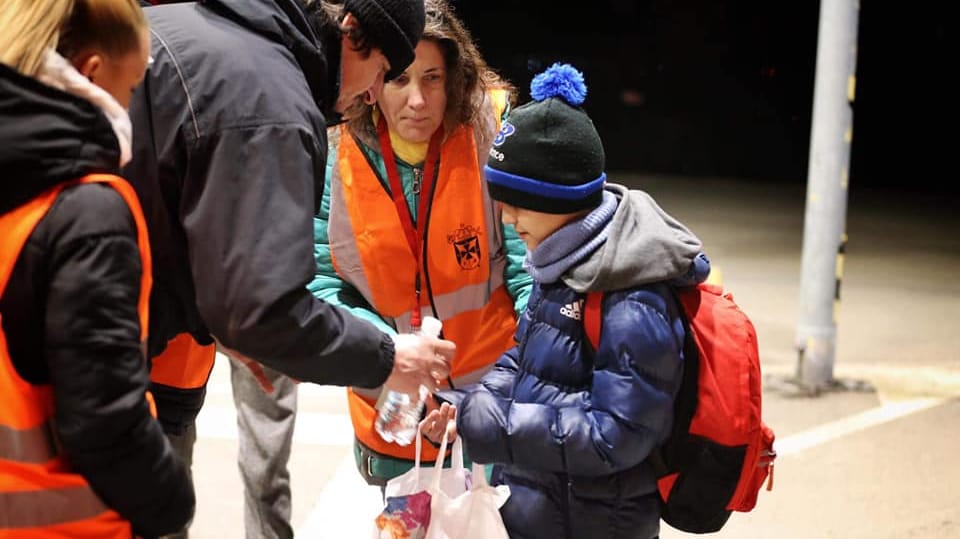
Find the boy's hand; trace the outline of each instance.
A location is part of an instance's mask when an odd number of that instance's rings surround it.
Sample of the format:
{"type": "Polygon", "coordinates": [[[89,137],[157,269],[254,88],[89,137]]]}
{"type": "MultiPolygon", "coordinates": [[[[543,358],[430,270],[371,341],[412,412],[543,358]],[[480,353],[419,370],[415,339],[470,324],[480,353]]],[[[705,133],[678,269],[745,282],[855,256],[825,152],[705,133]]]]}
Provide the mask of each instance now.
{"type": "Polygon", "coordinates": [[[448,403],[444,402],[438,409],[431,410],[420,423],[421,433],[430,440],[433,444],[441,444],[445,430],[447,433],[448,443],[452,443],[456,438],[457,434],[456,421],[456,407],[448,403]]]}

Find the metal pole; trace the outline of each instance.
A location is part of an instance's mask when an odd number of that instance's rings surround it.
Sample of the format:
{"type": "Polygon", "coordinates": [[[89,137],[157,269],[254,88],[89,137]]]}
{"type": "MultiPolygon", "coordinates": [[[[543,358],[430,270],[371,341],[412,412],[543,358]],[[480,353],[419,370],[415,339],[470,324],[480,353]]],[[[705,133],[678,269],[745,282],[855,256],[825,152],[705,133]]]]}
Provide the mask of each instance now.
{"type": "Polygon", "coordinates": [[[836,344],[836,321],[839,304],[844,252],[850,147],[852,139],[852,105],[854,100],[859,1],[855,0],[821,0],[809,161],[800,289],[800,312],[796,343],[798,351],[797,377],[800,384],[808,389],[818,392],[834,381],[833,374],[836,344]]]}

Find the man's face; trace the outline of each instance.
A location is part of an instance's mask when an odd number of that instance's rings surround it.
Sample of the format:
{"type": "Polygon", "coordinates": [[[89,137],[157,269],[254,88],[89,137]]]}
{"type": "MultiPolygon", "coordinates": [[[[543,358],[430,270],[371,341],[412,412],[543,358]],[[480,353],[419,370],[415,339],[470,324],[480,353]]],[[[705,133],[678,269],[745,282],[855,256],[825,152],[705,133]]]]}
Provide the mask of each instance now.
{"type": "Polygon", "coordinates": [[[344,35],[341,50],[341,71],[340,92],[334,109],[339,113],[343,113],[359,99],[371,105],[374,101],[374,96],[379,95],[384,83],[384,78],[390,67],[389,62],[380,49],[373,49],[368,56],[354,49],[350,38],[344,35]]]}

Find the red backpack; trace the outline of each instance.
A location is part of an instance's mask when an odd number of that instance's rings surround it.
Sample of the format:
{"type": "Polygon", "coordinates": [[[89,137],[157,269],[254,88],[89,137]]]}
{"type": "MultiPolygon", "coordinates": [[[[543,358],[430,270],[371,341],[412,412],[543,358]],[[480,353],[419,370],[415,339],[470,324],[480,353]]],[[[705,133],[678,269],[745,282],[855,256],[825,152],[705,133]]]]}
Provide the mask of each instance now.
{"type": "MultiPolygon", "coordinates": [[[[733,296],[717,285],[701,284],[695,287],[674,289],[681,305],[687,337],[684,344],[685,366],[681,386],[676,399],[673,431],[665,444],[650,454],[651,461],[658,473],[658,485],[662,502],[662,519],[674,528],[691,533],[711,533],[720,530],[733,511],[747,512],[754,508],[760,488],[767,479],[767,491],[773,487],[774,433],[761,419],[761,377],[757,338],[754,326],[733,300],[733,296]]],[[[602,292],[587,294],[583,324],[595,351],[600,337],[602,292]]]]}

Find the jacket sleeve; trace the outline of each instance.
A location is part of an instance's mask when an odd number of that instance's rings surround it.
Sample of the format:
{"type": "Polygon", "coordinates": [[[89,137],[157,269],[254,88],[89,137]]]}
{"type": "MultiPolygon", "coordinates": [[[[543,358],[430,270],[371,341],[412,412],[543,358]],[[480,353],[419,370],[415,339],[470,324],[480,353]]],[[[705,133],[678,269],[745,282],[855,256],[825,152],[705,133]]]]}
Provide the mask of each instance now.
{"type": "Polygon", "coordinates": [[[330,189],[333,167],[336,161],[335,145],[331,145],[331,150],[328,157],[320,208],[313,221],[314,229],[314,251],[316,270],[314,277],[308,288],[314,295],[330,304],[343,308],[355,316],[371,322],[384,333],[395,334],[396,330],[382,319],[357,289],[342,279],[337,273],[333,264],[329,243],[328,228],[330,208],[330,189]]]}
{"type": "Polygon", "coordinates": [[[667,438],[672,424],[674,398],[679,387],[682,371],[681,342],[664,316],[662,308],[630,296],[625,300],[614,303],[604,315],[603,330],[589,393],[583,401],[574,406],[558,407],[550,404],[516,402],[489,388],[469,394],[462,400],[458,414],[458,428],[470,450],[470,457],[480,462],[496,462],[579,476],[603,476],[636,466],[646,458],[652,449],[667,438]]]}
{"type": "Polygon", "coordinates": [[[207,135],[192,149],[202,155],[190,159],[182,195],[180,212],[188,239],[190,263],[196,288],[197,308],[211,332],[222,345],[300,380],[323,384],[374,387],[381,385],[392,370],[394,349],[392,339],[371,324],[317,298],[306,288],[316,272],[313,251],[313,220],[317,198],[316,183],[324,169],[325,155],[310,129],[290,124],[272,124],[263,126],[229,129],[207,135]]]}
{"type": "Polygon", "coordinates": [[[44,351],[54,395],[56,432],[73,466],[109,506],[131,522],[136,533],[151,536],[174,532],[186,524],[194,513],[195,495],[185,466],[173,452],[158,423],[151,416],[144,396],[149,383],[146,362],[140,347],[140,326],[137,309],[140,292],[141,266],[134,222],[125,203],[110,187],[86,184],[64,192],[47,218],[63,224],[51,227],[50,274],[45,323],[46,346],[44,351]]]}
{"type": "Polygon", "coordinates": [[[513,226],[506,226],[501,223],[504,239],[506,262],[504,269],[504,279],[509,295],[514,300],[515,310],[518,319],[522,316],[527,304],[532,286],[532,276],[522,267],[526,254],[526,246],[517,234],[513,226]]]}

